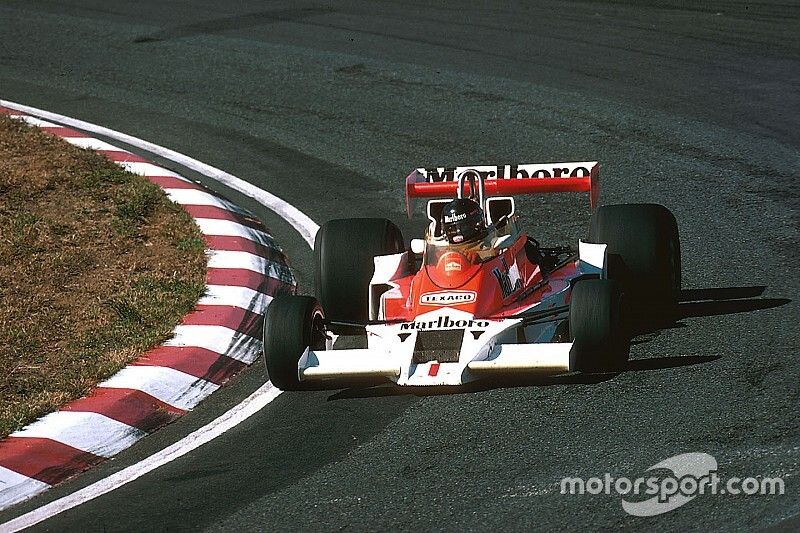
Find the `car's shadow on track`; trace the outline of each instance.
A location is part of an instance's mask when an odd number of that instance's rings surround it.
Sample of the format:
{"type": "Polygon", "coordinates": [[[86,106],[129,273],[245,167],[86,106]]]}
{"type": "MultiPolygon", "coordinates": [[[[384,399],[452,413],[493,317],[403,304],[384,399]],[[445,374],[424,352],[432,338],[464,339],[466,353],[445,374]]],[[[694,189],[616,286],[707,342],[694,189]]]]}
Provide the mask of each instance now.
{"type": "Polygon", "coordinates": [[[751,287],[738,287],[682,290],[679,300],[679,312],[682,318],[712,316],[755,311],[782,306],[792,301],[785,298],[758,298],[766,291],[766,286],[753,286],[751,287]]]}
{"type": "Polygon", "coordinates": [[[792,301],[785,298],[758,298],[766,291],[766,286],[735,287],[695,289],[686,289],[682,290],[678,300],[677,314],[666,318],[652,317],[640,318],[631,325],[632,335],[632,346],[650,341],[664,330],[689,327],[684,319],[750,312],[782,306],[792,301]]]}
{"type": "MultiPolygon", "coordinates": [[[[629,360],[624,368],[612,373],[594,374],[572,373],[554,376],[527,376],[498,379],[486,379],[455,387],[403,387],[390,383],[378,385],[353,383],[351,387],[336,392],[328,397],[328,401],[358,398],[404,395],[425,396],[479,392],[502,388],[583,384],[597,384],[610,380],[623,373],[675,368],[707,363],[720,359],[720,355],[706,356],[705,355],[655,357],[629,360]]],[[[687,289],[680,292],[677,314],[667,319],[639,320],[633,327],[634,331],[631,343],[633,346],[653,341],[663,330],[691,327],[682,320],[689,318],[704,317],[756,311],[782,306],[792,301],[785,298],[759,298],[766,290],[765,286],[687,289]]]]}

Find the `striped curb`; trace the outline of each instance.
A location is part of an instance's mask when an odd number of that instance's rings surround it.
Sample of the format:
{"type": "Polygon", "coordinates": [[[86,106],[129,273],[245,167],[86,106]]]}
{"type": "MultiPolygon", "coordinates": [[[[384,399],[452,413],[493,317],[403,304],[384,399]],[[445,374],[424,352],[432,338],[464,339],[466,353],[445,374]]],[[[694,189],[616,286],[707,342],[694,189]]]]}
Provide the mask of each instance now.
{"type": "Polygon", "coordinates": [[[0,511],[29,498],[111,457],[157,429],[181,416],[223,385],[236,373],[257,359],[261,352],[261,318],[274,295],[295,292],[296,282],[283,253],[262,225],[252,214],[180,175],[132,153],[78,131],[0,106],[0,112],[15,117],[80,147],[97,151],[127,170],[142,175],[163,188],[169,198],[183,207],[194,219],[205,238],[208,258],[205,295],[175,329],[173,337],[99,384],[90,395],[71,402],[0,441],[0,511]]]}

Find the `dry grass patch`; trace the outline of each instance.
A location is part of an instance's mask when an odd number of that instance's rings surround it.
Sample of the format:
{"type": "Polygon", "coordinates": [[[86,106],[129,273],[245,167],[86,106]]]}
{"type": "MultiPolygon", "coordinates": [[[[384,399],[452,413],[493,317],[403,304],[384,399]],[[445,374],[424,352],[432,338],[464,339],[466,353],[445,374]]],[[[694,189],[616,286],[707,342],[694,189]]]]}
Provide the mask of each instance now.
{"type": "Polygon", "coordinates": [[[85,395],[97,383],[170,336],[172,329],[203,294],[206,263],[203,238],[187,213],[167,199],[163,192],[144,178],[126,172],[96,153],[79,149],[59,139],[0,115],[0,438],[68,401],[85,395]]]}

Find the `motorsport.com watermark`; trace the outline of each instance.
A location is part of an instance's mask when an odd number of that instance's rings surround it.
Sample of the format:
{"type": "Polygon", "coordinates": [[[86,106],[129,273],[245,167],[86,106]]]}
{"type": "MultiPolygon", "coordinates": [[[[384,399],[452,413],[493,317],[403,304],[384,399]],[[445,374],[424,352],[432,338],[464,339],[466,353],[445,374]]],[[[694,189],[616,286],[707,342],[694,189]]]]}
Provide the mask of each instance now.
{"type": "Polygon", "coordinates": [[[785,489],[783,479],[778,477],[731,477],[723,479],[717,474],[717,460],[709,454],[693,452],[673,456],[650,467],[646,470],[671,471],[671,474],[646,476],[633,479],[625,477],[615,477],[606,472],[602,477],[581,478],[577,477],[566,477],[561,480],[560,486],[561,494],[617,494],[625,497],[622,502],[623,509],[628,513],[635,516],[653,516],[676,509],[700,495],[743,495],[747,496],[768,495],[783,495],[785,489]]]}

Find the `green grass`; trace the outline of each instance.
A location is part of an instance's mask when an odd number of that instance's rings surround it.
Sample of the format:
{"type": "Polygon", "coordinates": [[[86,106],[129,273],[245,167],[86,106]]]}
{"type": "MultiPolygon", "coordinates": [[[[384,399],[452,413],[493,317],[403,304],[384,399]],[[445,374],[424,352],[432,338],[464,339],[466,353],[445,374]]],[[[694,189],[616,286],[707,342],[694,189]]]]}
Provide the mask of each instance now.
{"type": "Polygon", "coordinates": [[[0,438],[69,401],[89,393],[94,386],[168,338],[174,328],[204,293],[206,260],[203,237],[186,212],[168,200],[161,189],[139,176],[128,173],[98,154],[84,150],[0,115],[0,314],[0,438]]]}

